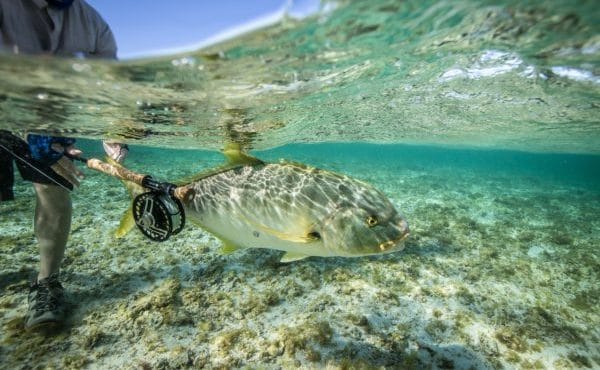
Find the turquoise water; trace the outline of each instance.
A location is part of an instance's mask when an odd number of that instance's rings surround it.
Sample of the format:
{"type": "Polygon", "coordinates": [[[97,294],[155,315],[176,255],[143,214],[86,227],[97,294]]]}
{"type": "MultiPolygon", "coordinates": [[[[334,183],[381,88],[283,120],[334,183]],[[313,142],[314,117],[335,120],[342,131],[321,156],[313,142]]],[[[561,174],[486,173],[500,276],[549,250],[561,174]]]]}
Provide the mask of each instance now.
{"type": "Polygon", "coordinates": [[[599,9],[593,1],[492,1],[344,1],[324,2],[321,13],[303,20],[288,18],[271,27],[199,51],[117,63],[0,57],[0,118],[3,129],[74,135],[87,157],[103,157],[100,139],[119,138],[132,146],[126,167],[162,180],[177,181],[221,164],[223,143],[236,141],[264,161],[292,160],[347,174],[370,183],[385,193],[410,224],[411,234],[402,252],[361,258],[312,258],[289,264],[279,264],[281,252],[256,248],[223,256],[218,239],[191,224],[166,243],[152,243],[136,230],[119,240],[112,235],[131,200],[119,180],[88,170],[82,186],[73,193],[74,214],[72,231],[61,274],[73,308],[65,329],[50,337],[25,333],[22,326],[27,304],[27,281],[37,270],[38,256],[31,223],[35,201],[31,185],[17,180],[15,201],[0,205],[0,361],[9,368],[94,368],[441,369],[579,369],[600,367],[599,263],[598,248],[600,244],[599,9]]]}
{"type": "MultiPolygon", "coordinates": [[[[122,240],[111,236],[130,200],[119,180],[88,170],[82,187],[73,193],[75,218],[62,274],[74,306],[65,330],[50,338],[26,334],[22,329],[27,279],[37,269],[36,248],[30,222],[34,201],[30,184],[18,182],[15,202],[0,205],[1,233],[0,313],[3,330],[0,355],[18,368],[24,364],[98,368],[129,366],[200,367],[337,368],[553,368],[576,369],[598,367],[598,246],[600,242],[600,157],[591,155],[543,154],[420,146],[356,144],[298,144],[252,153],[265,160],[274,161],[285,158],[340,172],[370,182],[384,192],[409,222],[412,231],[404,251],[377,257],[351,258],[313,258],[285,265],[278,263],[281,252],[265,249],[248,250],[222,256],[219,241],[191,224],[164,244],[147,241],[136,229],[122,240]],[[60,344],[62,352],[50,351],[60,344]]],[[[132,146],[127,167],[170,182],[221,164],[224,158],[217,152],[132,146]]],[[[87,156],[102,156],[100,141],[80,141],[87,156]]]]}

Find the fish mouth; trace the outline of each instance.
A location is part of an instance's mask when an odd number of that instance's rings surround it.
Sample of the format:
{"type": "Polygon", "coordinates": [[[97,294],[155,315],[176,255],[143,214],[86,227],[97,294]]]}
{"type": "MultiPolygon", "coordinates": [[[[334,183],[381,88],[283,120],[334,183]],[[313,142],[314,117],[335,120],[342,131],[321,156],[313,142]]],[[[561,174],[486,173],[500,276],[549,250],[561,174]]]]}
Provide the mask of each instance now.
{"type": "Polygon", "coordinates": [[[379,247],[382,252],[386,251],[392,248],[407,238],[410,234],[410,233],[407,229],[399,238],[390,240],[379,244],[379,247]]]}

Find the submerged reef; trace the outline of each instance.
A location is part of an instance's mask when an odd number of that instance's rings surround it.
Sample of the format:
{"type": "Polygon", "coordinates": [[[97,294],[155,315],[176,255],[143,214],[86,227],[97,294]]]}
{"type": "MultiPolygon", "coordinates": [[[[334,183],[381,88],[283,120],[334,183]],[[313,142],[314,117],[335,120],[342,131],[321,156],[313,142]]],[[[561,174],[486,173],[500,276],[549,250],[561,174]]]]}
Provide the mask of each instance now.
{"type": "Polygon", "coordinates": [[[75,194],[73,228],[61,274],[70,302],[70,317],[64,328],[52,334],[24,332],[23,320],[26,311],[28,282],[37,269],[38,256],[31,226],[34,197],[29,185],[19,181],[16,201],[0,205],[0,364],[9,369],[64,368],[178,369],[182,368],[353,369],[441,368],[446,369],[576,369],[600,367],[599,271],[597,248],[600,243],[600,196],[596,190],[506,173],[483,173],[457,167],[430,169],[408,166],[391,170],[389,165],[348,161],[329,165],[375,184],[390,197],[411,223],[411,235],[403,252],[364,258],[312,258],[289,264],[279,264],[279,251],[254,249],[222,256],[217,239],[190,225],[166,243],[150,243],[137,230],[117,241],[112,235],[128,202],[126,192],[116,187],[116,181],[93,173],[75,194]]]}

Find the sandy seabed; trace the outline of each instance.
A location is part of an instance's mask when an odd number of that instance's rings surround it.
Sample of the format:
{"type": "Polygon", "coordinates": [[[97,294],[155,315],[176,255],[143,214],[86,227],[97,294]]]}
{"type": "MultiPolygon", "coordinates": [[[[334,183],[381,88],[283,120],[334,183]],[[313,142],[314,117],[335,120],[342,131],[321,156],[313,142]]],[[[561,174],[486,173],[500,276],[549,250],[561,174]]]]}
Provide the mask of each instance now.
{"type": "Polygon", "coordinates": [[[600,235],[600,194],[594,190],[505,173],[484,176],[473,171],[441,167],[435,171],[416,168],[399,168],[356,161],[334,165],[339,170],[371,182],[385,192],[410,221],[411,235],[404,251],[382,256],[359,258],[312,258],[288,264],[279,264],[281,252],[264,249],[245,250],[222,256],[218,240],[190,225],[166,243],[153,243],[136,230],[121,240],[111,236],[128,204],[127,194],[117,181],[92,172],[74,196],[74,216],[71,236],[61,274],[70,304],[70,317],[64,328],[51,335],[23,331],[29,281],[36,272],[39,258],[31,224],[34,204],[33,190],[28,183],[18,182],[16,201],[0,205],[0,365],[4,369],[59,368],[122,369],[237,368],[260,369],[576,369],[600,367],[599,257],[600,235]]]}

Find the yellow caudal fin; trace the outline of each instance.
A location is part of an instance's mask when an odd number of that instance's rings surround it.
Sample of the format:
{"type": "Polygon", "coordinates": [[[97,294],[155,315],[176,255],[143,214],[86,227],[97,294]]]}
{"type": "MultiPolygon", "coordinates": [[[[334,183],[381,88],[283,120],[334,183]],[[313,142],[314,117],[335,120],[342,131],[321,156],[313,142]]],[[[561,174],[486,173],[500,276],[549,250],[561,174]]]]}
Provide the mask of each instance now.
{"type": "Polygon", "coordinates": [[[114,234],[116,238],[121,238],[125,236],[134,226],[135,225],[135,221],[133,215],[132,207],[130,206],[126,212],[121,219],[118,229],[116,230],[114,234]]]}
{"type": "MultiPolygon", "coordinates": [[[[127,233],[131,231],[135,225],[135,221],[133,215],[132,206],[130,205],[125,213],[122,217],[118,228],[114,234],[116,238],[120,238],[124,237],[127,233]]],[[[132,182],[122,180],[122,182],[125,186],[132,200],[138,195],[146,191],[143,187],[132,182]]],[[[107,156],[106,162],[114,166],[123,167],[122,165],[111,158],[107,156]]]]}

